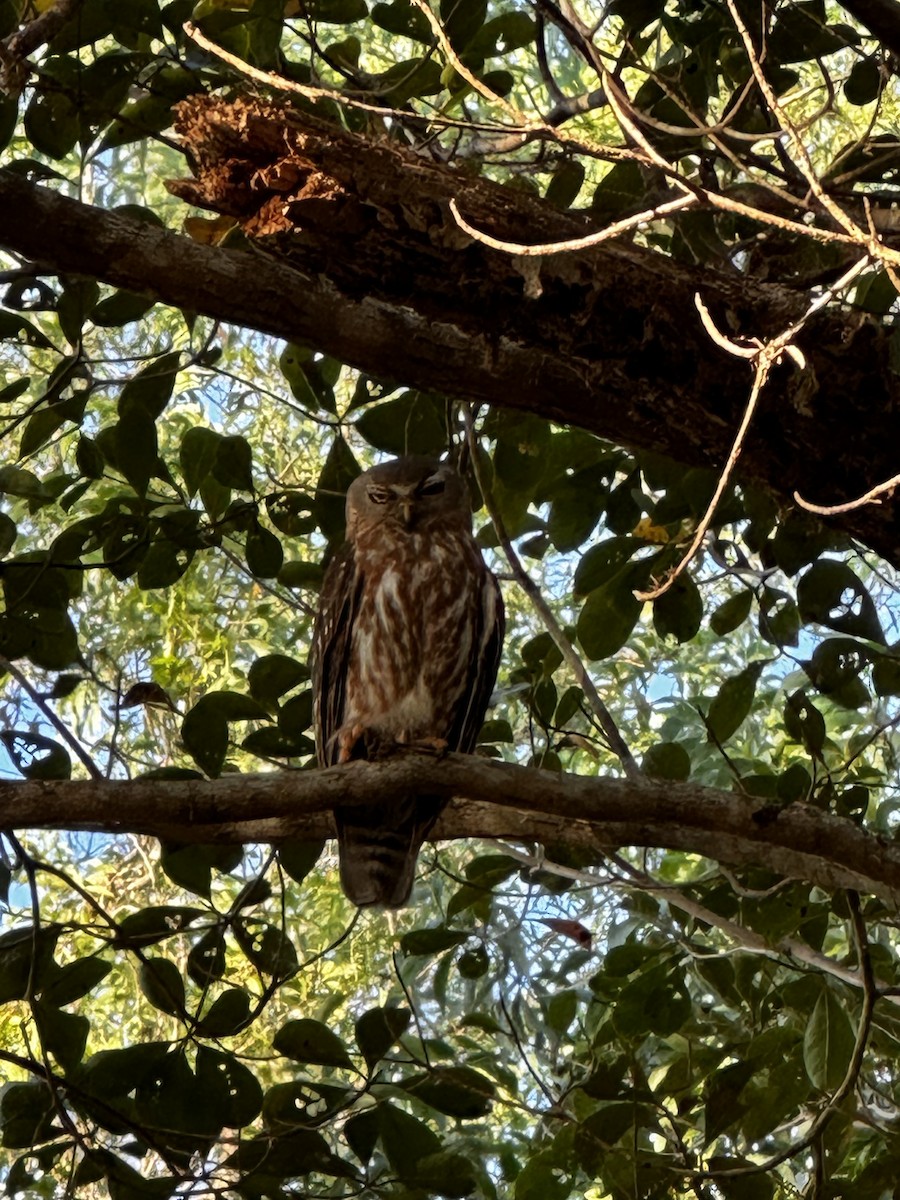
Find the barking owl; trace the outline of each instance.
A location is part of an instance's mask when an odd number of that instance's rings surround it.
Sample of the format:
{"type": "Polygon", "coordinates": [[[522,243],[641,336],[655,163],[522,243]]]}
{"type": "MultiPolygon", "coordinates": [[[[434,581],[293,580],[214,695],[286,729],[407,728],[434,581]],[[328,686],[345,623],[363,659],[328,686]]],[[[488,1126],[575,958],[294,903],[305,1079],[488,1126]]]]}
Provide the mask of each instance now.
{"type": "MultiPolygon", "coordinates": [[[[326,571],[313,643],[313,677],[317,754],[321,766],[386,755],[399,745],[426,745],[472,752],[495,681],[504,630],[504,609],[499,589],[472,536],[471,508],[465,482],[449,465],[426,457],[405,457],[376,466],[359,476],[348,489],[346,509],[347,540],[326,571]]],[[[403,906],[410,894],[419,850],[446,802],[429,795],[397,795],[391,803],[336,809],[342,888],[356,905],[403,906]]]]}

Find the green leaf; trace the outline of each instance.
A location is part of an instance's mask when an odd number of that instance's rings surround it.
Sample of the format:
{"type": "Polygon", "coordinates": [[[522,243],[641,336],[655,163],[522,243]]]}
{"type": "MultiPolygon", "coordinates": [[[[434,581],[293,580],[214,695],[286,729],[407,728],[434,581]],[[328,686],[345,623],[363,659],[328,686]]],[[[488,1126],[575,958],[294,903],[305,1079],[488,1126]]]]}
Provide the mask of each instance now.
{"type": "Polygon", "coordinates": [[[712,1172],[724,1200],[773,1200],[775,1193],[775,1184],[770,1177],[757,1172],[757,1164],[748,1159],[723,1155],[713,1155],[708,1162],[708,1169],[712,1172]],[[746,1170],[746,1175],[736,1174],[730,1177],[726,1172],[746,1170]]]}
{"type": "Polygon", "coordinates": [[[502,412],[498,418],[496,435],[497,439],[493,457],[493,467],[496,478],[512,491],[532,492],[542,473],[546,454],[549,449],[552,433],[549,423],[540,417],[520,413],[502,412]]]}
{"type": "Polygon", "coordinates": [[[750,663],[743,671],[724,682],[710,705],[707,720],[710,740],[714,739],[720,743],[726,742],[737,730],[749,714],[752,707],[758,681],[765,663],[761,661],[750,663]]]}
{"type": "Polygon", "coordinates": [[[433,35],[429,24],[423,13],[408,0],[393,0],[393,3],[376,3],[371,10],[371,18],[374,24],[391,33],[428,44],[432,41],[433,35]]]}
{"type": "Polygon", "coordinates": [[[213,1105],[216,1126],[237,1129],[251,1124],[261,1111],[263,1100],[262,1089],[255,1075],[231,1054],[201,1044],[197,1050],[195,1067],[198,1087],[197,1094],[208,1105],[210,1096],[216,1096],[213,1105]]]}
{"type": "Polygon", "coordinates": [[[804,664],[807,674],[817,690],[837,703],[849,708],[859,708],[869,701],[869,692],[859,676],[861,671],[868,665],[871,656],[867,647],[848,638],[828,638],[817,646],[810,661],[804,664]]]}
{"type": "Polygon", "coordinates": [[[254,755],[265,758],[292,758],[313,754],[315,747],[314,742],[301,733],[274,727],[267,727],[250,732],[240,743],[242,749],[254,755]]]}
{"type": "Polygon", "coordinates": [[[60,968],[54,978],[42,989],[41,998],[45,1005],[60,1007],[66,1006],[90,992],[107,976],[112,968],[111,964],[99,958],[92,957],[79,959],[60,968]]]}
{"type": "Polygon", "coordinates": [[[278,531],[290,537],[299,537],[311,532],[316,528],[315,501],[303,492],[281,492],[266,498],[266,507],[269,518],[278,531]]]}
{"type": "Polygon", "coordinates": [[[428,1072],[405,1082],[402,1086],[408,1093],[440,1112],[461,1119],[473,1119],[485,1116],[490,1111],[496,1090],[491,1080],[479,1072],[467,1066],[434,1067],[428,1072]]]}
{"type": "MultiPolygon", "coordinates": [[[[0,311],[0,339],[19,342],[23,344],[45,349],[52,349],[52,342],[34,325],[26,318],[17,313],[0,311]]],[[[6,398],[11,400],[15,396],[10,394],[6,398]]]]}
{"type": "Polygon", "coordinates": [[[439,0],[439,14],[443,28],[453,47],[458,51],[463,51],[484,24],[487,12],[487,0],[439,0]]]}
{"type": "MultiPolygon", "coordinates": [[[[578,159],[565,159],[554,171],[545,195],[548,202],[561,209],[569,209],[577,197],[585,178],[585,167],[578,159]]],[[[529,32],[533,37],[534,30],[531,20],[525,13],[509,13],[510,17],[525,17],[531,27],[529,32]]]]}
{"type": "Polygon", "coordinates": [[[153,1006],[170,1015],[180,1016],[184,1013],[185,1003],[185,990],[181,973],[174,963],[160,957],[150,957],[142,961],[139,970],[139,981],[141,990],[153,1006]]]}
{"type": "Polygon", "coordinates": [[[117,939],[117,944],[133,947],[145,947],[174,936],[190,926],[194,921],[206,914],[203,909],[184,906],[164,905],[150,907],[125,916],[119,923],[117,939]]]}
{"type": "Polygon", "coordinates": [[[351,1150],[358,1159],[364,1164],[368,1163],[371,1159],[380,1134],[380,1125],[379,1110],[375,1108],[370,1108],[354,1114],[346,1122],[343,1129],[343,1134],[351,1150]]]}
{"type": "Polygon", "coordinates": [[[262,921],[240,918],[234,925],[235,938],[241,950],[256,969],[270,975],[276,979],[286,979],[296,971],[298,965],[296,953],[289,937],[285,931],[262,921]]]}
{"type": "Polygon", "coordinates": [[[274,710],[280,697],[309,678],[309,669],[306,664],[288,655],[277,653],[264,656],[256,660],[251,666],[248,673],[248,683],[251,697],[268,710],[274,710]]]}
{"type": "Polygon", "coordinates": [[[660,638],[674,637],[677,642],[683,643],[691,640],[699,630],[703,614],[703,602],[698,588],[690,576],[682,574],[663,595],[653,601],[653,616],[655,629],[660,638]]]}
{"type": "Polygon", "coordinates": [[[297,560],[293,560],[284,564],[278,575],[278,582],[287,587],[303,590],[311,590],[317,592],[321,589],[324,573],[323,567],[319,563],[297,560]]]}
{"type": "Polygon", "coordinates": [[[844,95],[851,104],[861,106],[873,102],[879,95],[883,84],[883,80],[879,63],[873,58],[865,57],[857,60],[852,67],[844,85],[844,95]]]}
{"type": "Polygon", "coordinates": [[[608,495],[603,479],[593,466],[566,478],[562,486],[554,487],[547,527],[547,532],[551,542],[561,552],[573,550],[580,546],[590,537],[601,516],[608,495]]]}
{"type": "Polygon", "coordinates": [[[125,1096],[159,1067],[169,1051],[169,1042],[145,1042],[124,1048],[100,1051],[91,1056],[78,1072],[76,1078],[79,1086],[91,1095],[104,1100],[116,1099],[125,1096]]]}
{"type": "Polygon", "coordinates": [[[826,737],[826,727],[824,718],[802,689],[791,693],[786,702],[784,712],[785,731],[790,738],[803,744],[809,753],[815,756],[821,755],[826,737]]]}
{"type": "Polygon", "coordinates": [[[359,1017],[355,1024],[356,1042],[370,1070],[379,1062],[405,1031],[410,1023],[411,1013],[408,1008],[379,1006],[368,1010],[359,1017]]]}
{"type": "Polygon", "coordinates": [[[418,391],[408,391],[396,399],[377,403],[367,408],[355,423],[356,429],[369,444],[380,450],[399,456],[410,454],[438,455],[446,448],[447,438],[444,404],[440,399],[418,391]]]}
{"type": "Polygon", "coordinates": [[[137,575],[137,584],[142,590],[163,589],[168,588],[182,577],[190,565],[194,557],[193,552],[178,546],[166,540],[159,540],[150,545],[138,568],[137,575]]]}
{"type": "Polygon", "coordinates": [[[845,1077],[852,1055],[855,1039],[855,1034],[848,1015],[846,1003],[841,1001],[830,987],[826,986],[818,1000],[806,1028],[803,1041],[803,1060],[808,1076],[815,1087],[822,1091],[834,1091],[845,1077]]]}
{"type": "Polygon", "coordinates": [[[570,1179],[565,1171],[560,1168],[552,1149],[532,1153],[521,1171],[516,1177],[514,1194],[515,1200],[567,1200],[571,1191],[570,1179]]]}
{"type": "Polygon", "coordinates": [[[511,744],[514,740],[510,723],[504,719],[495,719],[484,722],[477,738],[479,744],[502,742],[511,744]]]}
{"type": "Polygon", "coordinates": [[[278,1030],[273,1039],[273,1045],[276,1051],[297,1062],[337,1067],[352,1067],[352,1062],[342,1041],[322,1023],[309,1017],[289,1021],[278,1030]]]}
{"type": "Polygon", "coordinates": [[[282,868],[293,881],[299,883],[304,880],[316,864],[324,847],[324,841],[290,840],[280,844],[278,852],[279,862],[282,868]]]}
{"type": "Polygon", "coordinates": [[[159,459],[156,424],[154,418],[142,408],[135,405],[113,426],[114,434],[115,466],[139,496],[145,495],[150,479],[158,471],[159,459]]]}
{"type": "Polygon", "coordinates": [[[207,931],[191,948],[187,962],[187,974],[198,987],[206,988],[212,983],[221,979],[225,972],[226,961],[224,932],[217,927],[207,931]]]}
{"type": "Polygon", "coordinates": [[[68,1072],[72,1071],[80,1062],[83,1057],[91,1024],[86,1017],[65,1012],[55,1006],[39,1001],[33,1001],[31,1007],[36,1023],[42,1046],[51,1053],[60,1065],[68,1072]]]}
{"type": "Polygon", "coordinates": [[[690,756],[681,743],[673,742],[658,742],[651,746],[643,758],[642,768],[651,778],[684,781],[690,776],[691,768],[690,756]]]}
{"type": "Polygon", "coordinates": [[[2,1135],[2,1145],[8,1149],[24,1149],[33,1147],[49,1140],[57,1135],[58,1129],[55,1125],[56,1106],[55,1097],[45,1082],[14,1082],[8,1084],[0,1094],[0,1131],[2,1135]]]}
{"type": "Polygon", "coordinates": [[[420,1158],[409,1181],[416,1189],[425,1189],[428,1194],[446,1197],[450,1200],[461,1200],[476,1190],[478,1183],[475,1167],[470,1158],[451,1151],[442,1151],[433,1155],[426,1155],[420,1158]]]}
{"type": "Polygon", "coordinates": [[[161,847],[160,863],[165,873],[171,880],[187,890],[203,896],[209,896],[212,868],[228,873],[242,862],[242,851],[241,846],[163,843],[161,847]]]}
{"type": "Polygon", "coordinates": [[[814,621],[836,631],[884,644],[885,640],[874,602],[859,578],[846,563],[821,558],[800,578],[797,588],[797,602],[801,618],[805,622],[814,621]]]}
{"type": "Polygon", "coordinates": [[[627,642],[641,614],[643,603],[634,596],[635,584],[634,569],[629,565],[611,578],[608,582],[591,592],[582,608],[577,624],[577,637],[588,659],[595,660],[611,657],[627,642]]]}
{"type": "Polygon", "coordinates": [[[118,412],[120,420],[138,412],[154,422],[164,411],[173,392],[181,356],[180,351],[174,351],[162,355],[145,366],[123,387],[118,400],[118,412]]]}
{"type": "Polygon", "coordinates": [[[76,464],[81,475],[93,480],[102,478],[105,470],[105,460],[96,442],[83,434],[79,438],[76,448],[76,464]]]}
{"type": "Polygon", "coordinates": [[[442,1152],[442,1146],[439,1138],[426,1124],[390,1103],[381,1103],[378,1108],[381,1143],[390,1165],[403,1180],[410,1180],[414,1178],[416,1166],[421,1159],[442,1152]]]}
{"type": "Polygon", "coordinates": [[[613,1023],[620,1034],[627,1038],[644,1038],[649,1031],[665,1038],[677,1032],[690,1019],[692,1011],[691,999],[680,977],[664,963],[639,974],[622,988],[615,1006],[613,1023]]]}
{"type": "Polygon", "coordinates": [[[185,747],[205,774],[216,777],[223,766],[228,746],[228,723],[232,721],[255,720],[270,720],[269,713],[251,697],[229,691],[206,693],[186,715],[182,724],[181,734],[185,747]]]}
{"type": "Polygon", "coordinates": [[[786,592],[766,586],[763,590],[760,599],[760,614],[759,627],[761,636],[767,641],[780,647],[797,645],[799,640],[800,616],[796,605],[793,600],[786,592]]]}
{"type": "MultiPolygon", "coordinates": [[[[95,305],[90,314],[91,321],[98,327],[120,327],[141,320],[153,306],[155,301],[147,296],[121,289],[115,291],[95,305]]],[[[169,115],[169,106],[165,105],[165,114],[169,115]]]]}
{"type": "Polygon", "coordinates": [[[69,779],[71,775],[71,761],[68,751],[57,742],[38,734],[20,730],[2,730],[0,734],[0,738],[16,768],[25,778],[36,780],[60,780],[69,779]]]}
{"type": "Polygon", "coordinates": [[[26,925],[0,935],[0,1005],[12,1000],[24,999],[41,991],[45,983],[51,981],[58,972],[53,959],[53,952],[62,930],[57,926],[35,928],[26,925]]]}
{"type": "Polygon", "coordinates": [[[211,473],[215,462],[221,437],[216,431],[200,426],[187,429],[182,439],[180,449],[180,466],[188,496],[193,497],[211,473]]]}
{"type": "Polygon", "coordinates": [[[482,978],[488,971],[490,967],[490,960],[487,951],[483,945],[479,945],[470,950],[463,952],[456,961],[457,970],[464,979],[473,979],[482,978]]]}
{"type": "Polygon", "coordinates": [[[248,567],[252,574],[258,578],[272,578],[278,575],[283,563],[283,547],[277,536],[259,524],[255,522],[247,534],[246,545],[246,558],[248,567]]]}
{"type": "Polygon", "coordinates": [[[247,993],[241,989],[236,987],[227,989],[216,999],[199,1023],[198,1031],[202,1036],[220,1038],[234,1035],[246,1025],[251,1011],[250,999],[247,993]]]}
{"type": "Polygon", "coordinates": [[[2,466],[0,470],[0,493],[22,498],[40,500],[46,498],[47,494],[44,486],[33,473],[21,468],[10,466],[2,466]]]}
{"type": "Polygon", "coordinates": [[[252,469],[252,449],[244,437],[238,435],[219,437],[212,469],[212,473],[217,482],[223,486],[234,490],[253,492],[252,469]]]}
{"type": "Polygon", "coordinates": [[[319,526],[328,540],[333,543],[344,539],[346,490],[360,472],[355,459],[345,440],[339,434],[332,444],[318,480],[315,499],[319,526]]]}
{"type": "Polygon", "coordinates": [[[410,931],[402,936],[400,944],[402,952],[408,956],[427,955],[432,956],[466,941],[470,935],[464,932],[440,928],[429,929],[423,928],[410,931]]]}

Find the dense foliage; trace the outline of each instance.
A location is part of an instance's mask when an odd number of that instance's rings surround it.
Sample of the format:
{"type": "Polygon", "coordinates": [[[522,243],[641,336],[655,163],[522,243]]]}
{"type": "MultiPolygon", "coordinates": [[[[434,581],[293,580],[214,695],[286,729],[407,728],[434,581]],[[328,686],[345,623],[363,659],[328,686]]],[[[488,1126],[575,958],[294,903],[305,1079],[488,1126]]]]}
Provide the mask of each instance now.
{"type": "MultiPolygon", "coordinates": [[[[449,841],[425,850],[409,910],[355,913],[339,892],[332,844],[298,838],[273,847],[38,829],[3,833],[0,866],[0,1182],[10,1196],[325,1196],[753,1200],[895,1197],[900,1174],[897,913],[885,897],[826,889],[773,870],[763,844],[753,870],[681,850],[449,841]]],[[[0,739],[10,780],[182,779],[314,767],[307,655],[322,565],[343,535],[343,492],[362,467],[387,455],[469,449],[479,542],[504,584],[510,625],[495,702],[480,738],[483,754],[547,772],[548,812],[559,772],[680,780],[753,798],[764,824],[789,806],[811,806],[888,841],[896,831],[899,668],[895,571],[843,531],[713,462],[706,470],[458,394],[450,361],[442,394],[411,387],[399,346],[397,377],[376,379],[310,345],[282,342],[102,281],[55,271],[55,245],[33,262],[2,231],[0,543],[0,739]],[[698,530],[698,553],[675,577],[698,530]]],[[[626,243],[684,266],[772,284],[810,305],[852,306],[865,328],[893,330],[898,286],[890,207],[898,195],[897,90],[900,5],[619,0],[600,9],[553,0],[377,0],[59,0],[54,4],[1,0],[0,126],[5,172],[95,205],[277,262],[278,245],[251,246],[233,216],[192,215],[164,186],[191,168],[172,132],[176,105],[192,94],[287,94],[299,110],[539,196],[600,226],[622,221],[626,243]]],[[[746,404],[780,371],[805,368],[788,327],[760,344],[751,332],[710,352],[748,357],[746,404]]],[[[534,300],[518,265],[523,310],[534,300]]],[[[813,379],[797,403],[816,403],[813,379]]]]}

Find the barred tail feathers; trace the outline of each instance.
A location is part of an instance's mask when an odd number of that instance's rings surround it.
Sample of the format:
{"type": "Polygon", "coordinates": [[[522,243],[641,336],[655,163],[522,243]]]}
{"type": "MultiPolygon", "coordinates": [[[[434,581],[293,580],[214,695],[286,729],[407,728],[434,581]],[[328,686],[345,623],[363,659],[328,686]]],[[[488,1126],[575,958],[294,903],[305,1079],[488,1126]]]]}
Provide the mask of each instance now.
{"type": "Polygon", "coordinates": [[[419,851],[446,802],[442,798],[427,796],[398,797],[389,805],[344,807],[335,811],[340,859],[340,874],[343,890],[351,902],[361,907],[376,905],[392,908],[402,907],[408,900],[414,881],[419,851]]]}

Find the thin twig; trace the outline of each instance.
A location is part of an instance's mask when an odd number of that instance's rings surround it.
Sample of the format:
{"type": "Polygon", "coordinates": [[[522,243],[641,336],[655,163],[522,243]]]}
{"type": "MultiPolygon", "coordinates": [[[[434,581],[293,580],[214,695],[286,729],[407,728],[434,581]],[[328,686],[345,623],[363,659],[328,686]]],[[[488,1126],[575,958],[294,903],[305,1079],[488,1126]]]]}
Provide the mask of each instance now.
{"type": "Polygon", "coordinates": [[[730,451],[713,495],[685,554],[659,585],[646,591],[635,591],[636,598],[643,601],[655,600],[669,590],[696,555],[711,524],[722,496],[729,485],[760,397],[772,367],[787,353],[802,370],[806,361],[799,349],[792,344],[793,339],[811,317],[851,283],[870,263],[870,256],[866,253],[837,281],[814,300],[801,317],[775,338],[752,349],[736,344],[717,331],[710,315],[699,295],[694,297],[704,325],[717,344],[735,356],[754,361],[755,374],[749,397],[730,451]]]}
{"type": "Polygon", "coordinates": [[[518,256],[533,257],[580,250],[598,245],[642,225],[693,205],[698,201],[694,194],[687,194],[616,222],[602,230],[582,237],[555,242],[531,245],[497,239],[469,224],[462,216],[455,200],[450,198],[449,209],[460,228],[475,240],[491,248],[518,256]]]}
{"type": "Polygon", "coordinates": [[[33,686],[24,674],[12,662],[0,655],[0,670],[9,673],[26,693],[35,706],[77,756],[93,779],[100,780],[105,778],[104,774],[91,758],[68,728],[50,707],[44,698],[33,686]]]}
{"type": "Polygon", "coordinates": [[[825,189],[817,175],[808,151],[794,123],[788,116],[765,75],[748,30],[744,23],[735,0],[726,0],[730,13],[743,42],[753,74],[771,112],[779,122],[790,142],[794,152],[795,160],[811,192],[840,228],[871,256],[885,263],[900,264],[900,253],[884,246],[877,234],[867,234],[832,198],[825,189]]]}
{"type": "Polygon", "coordinates": [[[900,473],[885,482],[876,486],[856,499],[842,504],[832,505],[818,505],[804,499],[796,490],[793,494],[793,499],[799,506],[813,513],[825,516],[841,514],[866,505],[870,503],[881,503],[879,497],[900,485],[900,473]]]}
{"type": "MultiPolygon", "coordinates": [[[[628,879],[609,873],[601,875],[560,864],[539,855],[520,850],[508,843],[491,839],[490,846],[524,866],[541,870],[594,888],[636,889],[658,898],[692,918],[719,931],[736,943],[739,950],[768,959],[783,966],[807,967],[829,975],[854,988],[865,989],[865,980],[861,974],[839,964],[799,940],[784,937],[773,945],[760,935],[695,901],[674,886],[661,883],[617,856],[615,860],[628,879]]],[[[879,993],[896,1005],[900,1005],[900,996],[884,990],[888,985],[875,981],[879,993]]],[[[715,954],[729,953],[725,949],[715,954]]]]}
{"type": "MultiPolygon", "coordinates": [[[[410,119],[410,112],[387,106],[371,104],[334,89],[298,83],[272,72],[256,68],[211,40],[192,21],[186,21],[182,27],[186,35],[203,48],[247,77],[275,90],[283,92],[297,94],[314,101],[325,100],[344,106],[399,120],[410,119]]],[[[494,131],[509,132],[510,127],[501,123],[480,125],[443,117],[433,113],[428,120],[452,128],[458,128],[470,131],[474,128],[489,132],[494,131]]],[[[529,128],[528,133],[544,129],[540,123],[534,130],[529,128]]]]}
{"type": "Polygon", "coordinates": [[[503,97],[496,93],[474,75],[461,60],[455,51],[440,21],[425,0],[412,0],[413,4],[426,18],[447,60],[456,72],[488,102],[499,106],[516,125],[523,126],[530,124],[523,113],[503,97]]]}
{"type": "Polygon", "coordinates": [[[619,760],[627,778],[633,780],[643,778],[642,773],[576,650],[544,598],[540,590],[523,567],[507,533],[504,523],[494,502],[491,488],[480,470],[474,430],[470,410],[464,409],[464,418],[475,478],[505,555],[516,580],[530,600],[564,659],[572,671],[603,731],[610,749],[619,760]]]}

